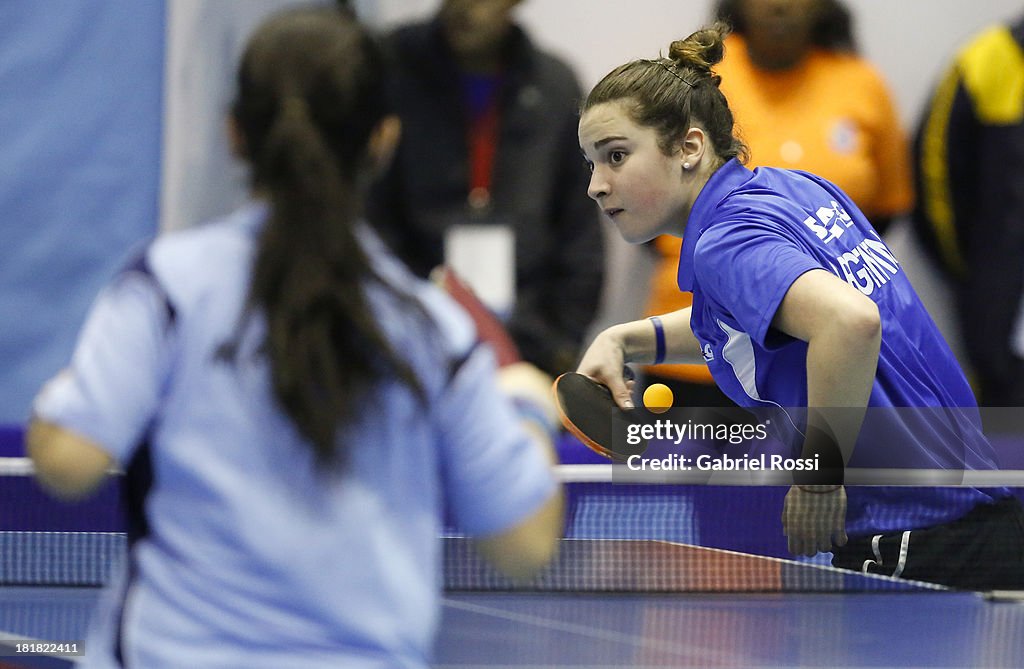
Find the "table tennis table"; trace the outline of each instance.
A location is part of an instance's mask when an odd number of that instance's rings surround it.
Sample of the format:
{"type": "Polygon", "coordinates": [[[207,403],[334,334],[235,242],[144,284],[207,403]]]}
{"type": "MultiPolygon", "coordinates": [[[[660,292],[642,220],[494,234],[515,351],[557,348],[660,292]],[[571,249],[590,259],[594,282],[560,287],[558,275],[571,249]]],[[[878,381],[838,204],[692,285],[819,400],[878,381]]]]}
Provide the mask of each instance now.
{"type": "Polygon", "coordinates": [[[751,594],[685,595],[451,594],[445,601],[444,617],[435,665],[449,669],[479,667],[1021,667],[1024,662],[1024,605],[991,602],[974,593],[917,593],[751,594]]]}
{"type": "MultiPolygon", "coordinates": [[[[457,536],[444,537],[445,594],[434,659],[436,668],[519,667],[1024,667],[1024,605],[1019,600],[951,590],[917,582],[834,569],[821,563],[788,559],[777,518],[785,488],[712,486],[616,485],[606,477],[574,476],[601,462],[576,443],[559,448],[562,461],[574,463],[566,476],[569,511],[566,534],[556,563],[525,588],[503,580],[477,558],[468,540],[457,536]]],[[[0,492],[0,667],[73,667],[75,658],[51,656],[11,656],[11,640],[82,641],[106,572],[126,552],[117,486],[112,482],[91,500],[72,506],[56,503],[43,495],[29,475],[8,476],[0,492]]],[[[13,446],[0,454],[16,461],[23,452],[13,446]]]]}
{"type": "MultiPolygon", "coordinates": [[[[504,667],[1016,667],[1024,666],[1024,603],[993,598],[978,593],[953,591],[926,584],[840,570],[825,566],[659,541],[566,541],[557,564],[524,590],[494,591],[494,584],[473,580],[475,590],[446,590],[434,666],[439,668],[504,667]]],[[[19,586],[0,588],[0,639],[35,639],[81,643],[99,588],[19,586]]],[[[73,667],[74,657],[13,657],[7,641],[0,667],[73,667]]],[[[446,539],[446,554],[463,553],[465,539],[446,539]]],[[[463,573],[470,573],[480,565],[470,565],[463,573]]]]}

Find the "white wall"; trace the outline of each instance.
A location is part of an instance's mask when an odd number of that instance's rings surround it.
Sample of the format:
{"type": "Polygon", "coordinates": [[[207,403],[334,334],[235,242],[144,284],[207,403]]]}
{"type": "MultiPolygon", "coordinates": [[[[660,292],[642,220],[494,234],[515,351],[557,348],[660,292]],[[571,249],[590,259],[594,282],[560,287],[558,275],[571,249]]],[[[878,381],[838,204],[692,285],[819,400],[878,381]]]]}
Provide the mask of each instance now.
{"type": "MultiPolygon", "coordinates": [[[[606,72],[629,59],[654,56],[674,39],[684,37],[709,20],[715,0],[608,0],[524,0],[517,13],[536,41],[574,65],[585,88],[593,85],[606,72]]],[[[863,53],[881,69],[894,90],[906,122],[914,121],[933,81],[937,78],[944,64],[962,41],[982,27],[1024,13],[1024,0],[846,0],[855,17],[855,31],[863,53]]],[[[382,27],[430,14],[439,4],[439,0],[355,0],[355,5],[363,19],[382,27]]]]}
{"type": "MultiPolygon", "coordinates": [[[[855,34],[863,54],[879,67],[892,89],[906,127],[912,129],[937,78],[959,45],[980,28],[1024,13],[1024,0],[846,0],[855,18],[855,34]]],[[[709,20],[715,0],[593,0],[525,0],[516,11],[534,39],[546,49],[560,55],[574,66],[585,89],[589,88],[611,68],[637,57],[653,57],[666,50],[671,41],[687,35],[709,20]]],[[[647,262],[644,252],[627,246],[610,233],[610,280],[601,324],[633,318],[645,294],[647,262]]],[[[958,350],[950,321],[948,296],[924,263],[906,230],[897,226],[888,239],[937,322],[958,350]]],[[[357,7],[365,19],[384,27],[409,18],[426,15],[439,5],[438,0],[357,0],[357,7]]],[[[844,94],[841,85],[837,83],[836,95],[844,94]]]]}

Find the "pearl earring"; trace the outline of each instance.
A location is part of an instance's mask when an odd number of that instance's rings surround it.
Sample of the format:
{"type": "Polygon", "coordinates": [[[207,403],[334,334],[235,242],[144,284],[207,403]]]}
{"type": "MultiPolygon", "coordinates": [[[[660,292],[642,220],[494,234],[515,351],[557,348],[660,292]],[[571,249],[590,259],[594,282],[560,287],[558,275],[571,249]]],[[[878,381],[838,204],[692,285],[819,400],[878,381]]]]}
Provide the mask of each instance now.
{"type": "Polygon", "coordinates": [[[684,170],[688,170],[690,169],[690,165],[688,162],[684,162],[683,167],[684,170]]]}

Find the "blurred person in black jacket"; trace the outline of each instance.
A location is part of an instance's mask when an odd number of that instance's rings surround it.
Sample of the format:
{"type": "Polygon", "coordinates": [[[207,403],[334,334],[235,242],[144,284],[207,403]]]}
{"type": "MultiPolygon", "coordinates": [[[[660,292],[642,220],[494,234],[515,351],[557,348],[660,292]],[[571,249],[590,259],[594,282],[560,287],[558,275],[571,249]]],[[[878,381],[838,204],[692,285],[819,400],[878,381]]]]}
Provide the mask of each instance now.
{"type": "Polygon", "coordinates": [[[507,278],[497,292],[509,295],[505,304],[494,304],[473,276],[463,276],[502,317],[523,358],[552,375],[574,368],[582,339],[598,307],[604,271],[603,235],[596,210],[586,197],[587,171],[580,156],[576,131],[581,90],[569,65],[535,47],[512,15],[518,0],[444,0],[438,14],[426,22],[402,26],[386,37],[386,45],[394,64],[393,103],[403,123],[403,137],[391,168],[376,185],[369,204],[369,217],[396,253],[422,277],[447,260],[445,248],[453,249],[453,237],[481,228],[506,231],[504,246],[485,245],[469,254],[488,282],[501,284],[502,261],[507,259],[507,278]]]}

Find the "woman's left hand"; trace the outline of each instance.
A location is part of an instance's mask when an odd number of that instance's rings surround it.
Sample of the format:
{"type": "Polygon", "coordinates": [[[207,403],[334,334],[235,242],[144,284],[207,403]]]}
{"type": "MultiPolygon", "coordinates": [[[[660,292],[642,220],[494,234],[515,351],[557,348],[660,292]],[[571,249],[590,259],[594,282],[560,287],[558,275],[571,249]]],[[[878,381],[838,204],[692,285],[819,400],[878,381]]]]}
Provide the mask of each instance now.
{"type": "Polygon", "coordinates": [[[782,519],[784,533],[787,537],[789,552],[795,555],[812,556],[819,552],[829,552],[833,545],[842,546],[846,544],[848,539],[845,529],[845,518],[847,506],[847,495],[844,487],[840,486],[829,491],[819,491],[826,486],[801,486],[793,485],[785,497],[782,519]]]}

